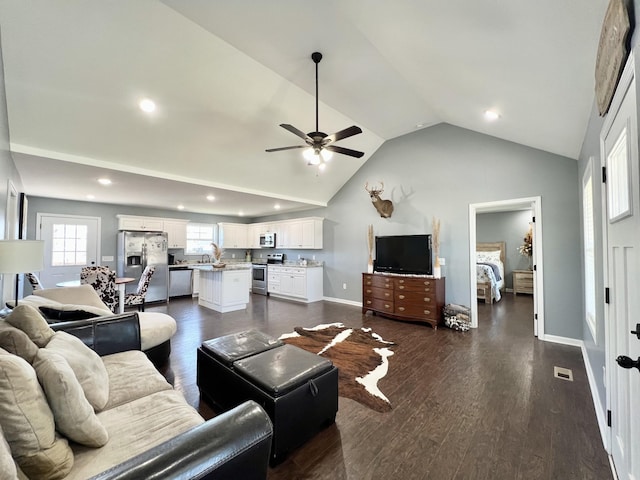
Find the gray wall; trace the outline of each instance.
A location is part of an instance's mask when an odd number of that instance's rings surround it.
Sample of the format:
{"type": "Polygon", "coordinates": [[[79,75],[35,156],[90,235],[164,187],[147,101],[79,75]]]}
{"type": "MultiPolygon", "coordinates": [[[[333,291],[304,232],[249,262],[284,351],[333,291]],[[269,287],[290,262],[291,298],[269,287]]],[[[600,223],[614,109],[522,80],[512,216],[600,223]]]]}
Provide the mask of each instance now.
{"type": "Polygon", "coordinates": [[[523,239],[529,228],[529,225],[532,219],[532,212],[530,211],[518,211],[487,213],[476,214],[476,236],[477,242],[490,242],[505,241],[505,286],[509,289],[513,288],[512,270],[529,269],[529,257],[523,257],[516,249],[524,243],[523,239]]]}
{"type": "MultiPolygon", "coordinates": [[[[581,299],[580,279],[579,220],[577,177],[577,161],[446,124],[435,126],[386,142],[335,196],[327,208],[305,211],[304,216],[324,216],[324,249],[320,255],[325,264],[324,295],[361,303],[361,273],[367,269],[367,224],[374,224],[375,235],[430,233],[433,216],[441,220],[441,257],[446,257],[446,265],[441,269],[446,278],[446,302],[470,305],[468,204],[538,196],[542,198],[542,223],[544,234],[545,283],[544,288],[546,323],[544,333],[573,338],[583,338],[579,311],[575,307],[581,299]],[[382,219],[377,214],[364,189],[365,182],[376,182],[381,180],[386,184],[383,198],[392,198],[396,207],[391,219],[382,219]]],[[[281,219],[287,216],[279,215],[255,220],[281,219]]],[[[330,168],[323,174],[330,175],[330,168]]],[[[341,158],[335,161],[349,161],[341,158]]]]}
{"type": "MultiPolygon", "coordinates": [[[[0,238],[5,239],[5,224],[7,216],[7,197],[9,181],[11,181],[18,192],[22,191],[22,182],[16,169],[9,149],[10,141],[10,136],[7,111],[4,74],[4,70],[1,45],[0,46],[0,238]]],[[[0,292],[4,292],[4,280],[0,287],[0,292]]],[[[8,280],[13,281],[15,277],[11,275],[8,280]]],[[[2,305],[9,298],[3,298],[2,305]]]]}

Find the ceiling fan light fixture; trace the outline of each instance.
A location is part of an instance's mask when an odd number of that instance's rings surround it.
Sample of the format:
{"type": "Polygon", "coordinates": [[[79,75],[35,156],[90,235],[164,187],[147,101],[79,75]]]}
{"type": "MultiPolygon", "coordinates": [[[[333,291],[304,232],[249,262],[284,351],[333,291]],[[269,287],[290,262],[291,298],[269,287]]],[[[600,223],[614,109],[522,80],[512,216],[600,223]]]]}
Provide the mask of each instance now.
{"type": "Polygon", "coordinates": [[[308,148],[303,151],[303,156],[307,161],[309,166],[310,165],[317,165],[321,163],[320,151],[317,149],[312,148],[308,148]]]}
{"type": "Polygon", "coordinates": [[[333,156],[333,154],[331,151],[324,149],[322,149],[320,153],[321,156],[324,161],[326,162],[331,160],[333,156]]]}

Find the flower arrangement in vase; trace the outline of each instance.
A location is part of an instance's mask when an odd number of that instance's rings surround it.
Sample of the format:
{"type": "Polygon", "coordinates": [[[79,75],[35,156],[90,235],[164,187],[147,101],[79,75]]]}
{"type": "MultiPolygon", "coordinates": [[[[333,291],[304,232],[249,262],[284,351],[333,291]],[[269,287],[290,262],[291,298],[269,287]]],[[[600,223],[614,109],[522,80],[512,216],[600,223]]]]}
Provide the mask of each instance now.
{"type": "Polygon", "coordinates": [[[523,256],[528,257],[529,263],[529,269],[532,269],[532,264],[533,242],[533,235],[532,226],[530,225],[528,230],[523,239],[524,243],[518,247],[518,252],[523,256]]]}
{"type": "Polygon", "coordinates": [[[213,250],[214,266],[223,266],[226,264],[221,263],[221,258],[224,252],[224,250],[220,248],[217,244],[212,242],[211,245],[213,246],[213,250]]]}

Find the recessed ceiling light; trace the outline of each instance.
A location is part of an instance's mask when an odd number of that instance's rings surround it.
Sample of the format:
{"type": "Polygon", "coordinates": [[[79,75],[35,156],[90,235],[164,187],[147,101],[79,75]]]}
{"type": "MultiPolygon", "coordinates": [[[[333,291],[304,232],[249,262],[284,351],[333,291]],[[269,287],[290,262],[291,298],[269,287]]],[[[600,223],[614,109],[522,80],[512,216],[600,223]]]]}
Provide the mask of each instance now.
{"type": "Polygon", "coordinates": [[[241,211],[239,211],[238,215],[240,216],[244,216],[244,213],[241,211]]]}
{"type": "Polygon", "coordinates": [[[90,200],[96,199],[95,198],[95,196],[91,194],[87,194],[89,195],[86,195],[86,198],[90,200]]]}
{"type": "Polygon", "coordinates": [[[211,195],[207,195],[206,199],[209,201],[213,201],[215,200],[215,196],[210,194],[211,195]]]}
{"type": "Polygon", "coordinates": [[[275,204],[274,207],[274,209],[279,210],[281,208],[280,205],[281,204],[275,204]]]}
{"type": "Polygon", "coordinates": [[[156,106],[155,102],[147,98],[144,99],[143,99],[139,102],[139,106],[141,110],[147,113],[151,113],[155,111],[156,107],[156,106]]]}
{"type": "Polygon", "coordinates": [[[415,125],[415,129],[420,129],[425,127],[427,125],[424,123],[418,123],[415,125]]]}
{"type": "Polygon", "coordinates": [[[494,110],[487,110],[484,112],[484,116],[486,120],[490,121],[494,121],[500,118],[500,114],[494,110]]]}
{"type": "Polygon", "coordinates": [[[110,179],[106,178],[101,178],[97,181],[102,185],[109,185],[113,182],[110,179]]]}
{"type": "Polygon", "coordinates": [[[184,210],[185,209],[184,205],[181,204],[176,207],[180,210],[184,210]]]}

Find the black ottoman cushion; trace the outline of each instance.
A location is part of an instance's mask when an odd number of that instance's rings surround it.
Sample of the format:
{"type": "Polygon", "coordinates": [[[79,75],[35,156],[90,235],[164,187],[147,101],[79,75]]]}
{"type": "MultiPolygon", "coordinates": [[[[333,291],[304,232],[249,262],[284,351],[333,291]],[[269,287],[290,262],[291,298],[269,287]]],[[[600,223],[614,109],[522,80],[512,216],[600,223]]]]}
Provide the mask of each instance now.
{"type": "Polygon", "coordinates": [[[237,361],[233,365],[237,372],[245,377],[253,384],[275,397],[283,395],[312,379],[331,369],[333,365],[331,361],[291,345],[284,345],[279,348],[265,351],[237,361]]]}
{"type": "Polygon", "coordinates": [[[229,367],[237,360],[283,345],[283,342],[257,330],[250,330],[224,336],[203,342],[201,347],[229,367]]]}

